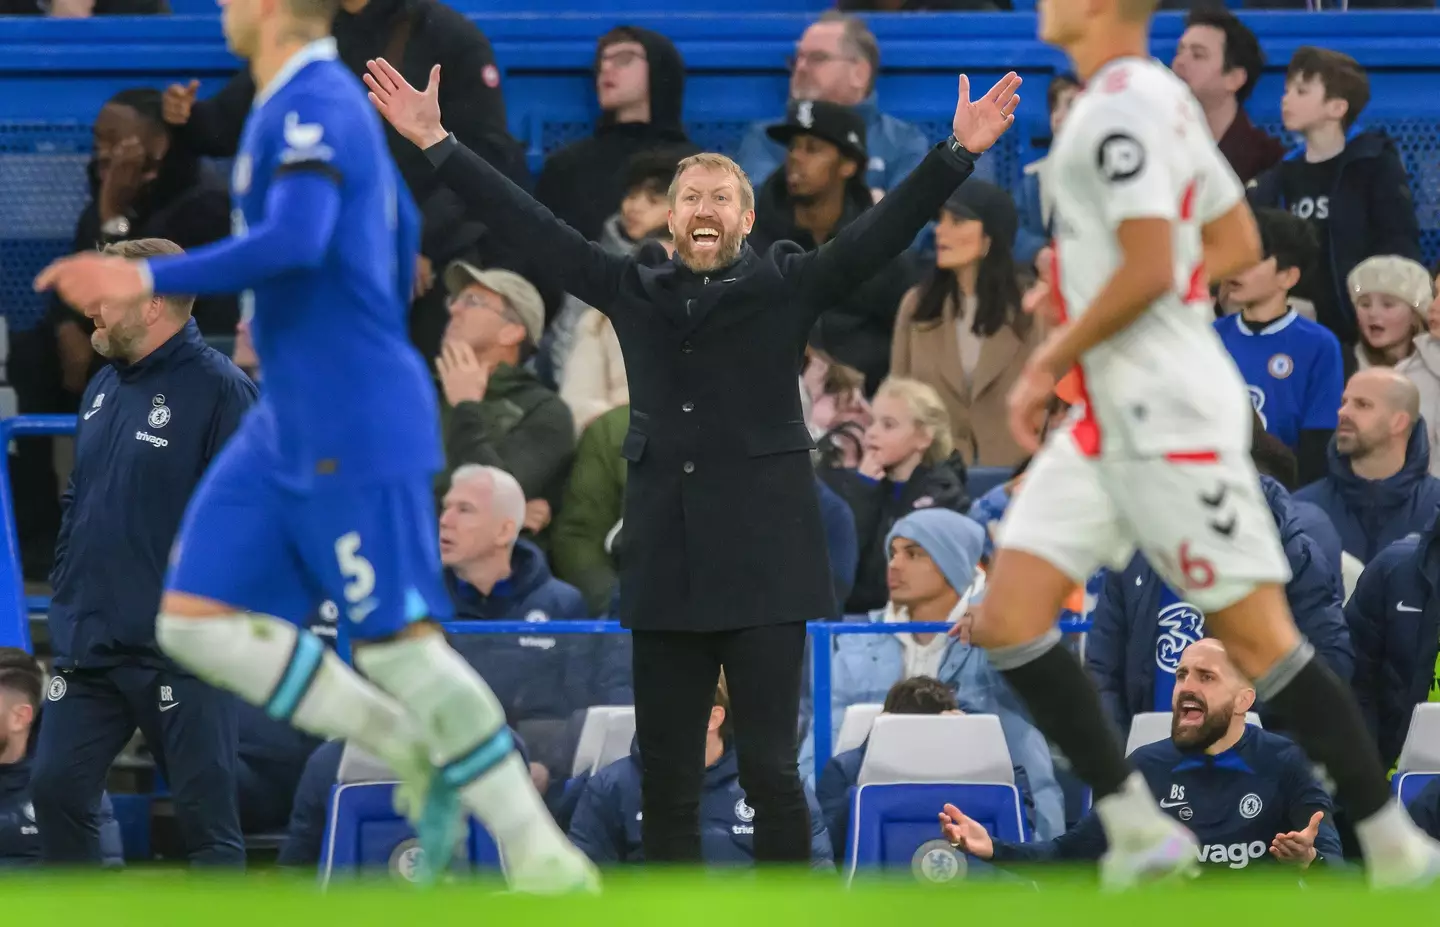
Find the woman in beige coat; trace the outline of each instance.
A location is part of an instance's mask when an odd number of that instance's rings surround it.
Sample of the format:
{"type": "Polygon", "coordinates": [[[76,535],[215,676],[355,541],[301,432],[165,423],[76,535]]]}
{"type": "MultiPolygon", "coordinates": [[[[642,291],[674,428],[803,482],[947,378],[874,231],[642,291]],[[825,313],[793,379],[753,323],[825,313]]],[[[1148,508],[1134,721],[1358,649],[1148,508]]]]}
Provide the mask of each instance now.
{"type": "Polygon", "coordinates": [[[1027,457],[1008,432],[1006,398],[1042,333],[1031,317],[1022,311],[1020,290],[1011,250],[1018,222],[1015,205],[1009,194],[997,186],[971,178],[947,202],[935,226],[936,268],[924,282],[908,291],[900,304],[892,346],[891,376],[915,378],[933,387],[940,395],[950,418],[955,447],[968,465],[1013,467],[1027,457]]]}

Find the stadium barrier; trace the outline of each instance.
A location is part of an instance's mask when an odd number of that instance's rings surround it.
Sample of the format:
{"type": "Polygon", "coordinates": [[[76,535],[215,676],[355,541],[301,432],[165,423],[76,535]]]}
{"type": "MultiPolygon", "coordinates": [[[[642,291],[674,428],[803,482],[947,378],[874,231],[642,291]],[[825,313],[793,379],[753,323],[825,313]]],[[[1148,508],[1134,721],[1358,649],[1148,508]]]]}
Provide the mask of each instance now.
{"type": "MultiPolygon", "coordinates": [[[[31,651],[30,616],[44,614],[50,602],[45,596],[26,596],[20,562],[20,551],[9,478],[9,454],[0,455],[0,517],[4,523],[5,556],[0,568],[0,646],[15,646],[31,651]]],[[[809,622],[807,627],[812,658],[812,707],[815,732],[815,774],[817,778],[832,754],[831,656],[835,636],[855,634],[894,634],[897,625],[841,622],[809,622]]],[[[604,634],[627,633],[618,622],[603,620],[568,620],[543,622],[511,621],[446,622],[443,626],[449,634],[537,635],[604,634]]],[[[34,436],[74,434],[76,416],[48,415],[44,416],[18,416],[0,420],[0,446],[7,447],[12,439],[34,436]]],[[[952,626],[942,623],[908,623],[903,630],[916,633],[946,633],[952,626]]],[[[1082,633],[1090,628],[1087,619],[1066,619],[1059,624],[1065,633],[1082,633]]]]}
{"type": "MultiPolygon", "coordinates": [[[[85,169],[91,151],[91,125],[102,103],[120,89],[200,79],[202,97],[217,91],[240,64],[225,48],[216,15],[69,20],[32,17],[8,18],[0,35],[0,307],[13,330],[27,328],[43,316],[46,300],[30,291],[33,274],[71,245],[76,218],[88,197],[85,169]]],[[[733,154],[750,123],[782,115],[787,89],[786,57],[814,12],[757,13],[758,0],[735,12],[638,12],[648,0],[630,0],[621,12],[555,14],[561,0],[543,0],[547,14],[487,11],[471,16],[490,38],[502,73],[510,130],[528,146],[531,167],[537,170],[548,152],[591,131],[596,115],[592,70],[595,39],[621,21],[661,31],[674,41],[688,63],[684,118],[692,138],[707,148],[733,154]]],[[[1277,134],[1285,64],[1299,45],[1320,44],[1352,55],[1369,71],[1373,97],[1360,123],[1384,128],[1395,138],[1409,169],[1427,262],[1440,258],[1440,96],[1433,91],[1440,68],[1440,11],[1239,12],[1260,37],[1271,62],[1248,104],[1253,120],[1277,134]]],[[[909,14],[868,16],[883,53],[878,99],[887,113],[919,123],[937,142],[947,134],[955,102],[955,74],[964,69],[981,90],[1011,67],[1027,78],[1016,126],[981,162],[982,171],[1005,186],[1018,184],[1024,164],[1041,154],[1048,129],[1044,88],[1050,76],[1066,67],[1062,55],[1035,40],[1035,17],[1030,14],[909,14]]],[[[1168,61],[1183,27],[1183,13],[1158,15],[1150,51],[1168,61]]]]}

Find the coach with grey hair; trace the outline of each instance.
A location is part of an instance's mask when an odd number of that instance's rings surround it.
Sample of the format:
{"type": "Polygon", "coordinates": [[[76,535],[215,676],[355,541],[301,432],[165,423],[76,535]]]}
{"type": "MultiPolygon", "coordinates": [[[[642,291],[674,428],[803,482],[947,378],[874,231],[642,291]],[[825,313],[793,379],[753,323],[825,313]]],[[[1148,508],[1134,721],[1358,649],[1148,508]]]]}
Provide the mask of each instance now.
{"type": "Polygon", "coordinates": [[[876,207],[814,252],[783,241],[758,254],[744,242],[754,223],[754,188],[735,163],[721,154],[699,154],[682,160],[670,188],[670,226],[677,247],[674,259],[648,247],[632,258],[610,255],[570,228],[441,128],[436,70],[424,92],[413,89],[385,61],[374,61],[365,79],[380,113],[427,154],[441,181],[455,191],[476,218],[503,229],[521,248],[549,256],[563,288],[610,317],[626,358],[632,417],[621,451],[628,464],[620,577],[620,620],[631,630],[637,733],[643,764],[643,845],[647,862],[701,862],[699,814],[707,722],[720,669],[729,681],[741,785],[754,812],[756,861],[805,863],[811,850],[808,811],[797,767],[798,712],[807,620],[829,616],[833,594],[809,452],[813,447],[796,386],[808,334],[822,312],[902,252],[1012,121],[1020,78],[1010,73],[974,103],[963,75],[950,138],[935,147],[909,177],[876,207]]]}
{"type": "MultiPolygon", "coordinates": [[[[83,395],[75,440],[75,457],[50,579],[54,592],[47,618],[57,675],[50,681],[33,770],[33,800],[44,862],[100,864],[101,848],[94,817],[110,765],[138,726],[170,785],[185,852],[193,864],[242,866],[245,858],[237,810],[235,700],[176,667],[155,645],[155,621],[171,550],[189,495],[258,395],[254,385],[228,358],[206,345],[191,314],[192,297],[153,297],[133,305],[103,305],[87,313],[96,323],[91,343],[110,363],[93,376],[83,395]]],[[[105,251],[132,259],[180,252],[178,245],[163,239],[139,239],[108,246],[105,251]]]]}

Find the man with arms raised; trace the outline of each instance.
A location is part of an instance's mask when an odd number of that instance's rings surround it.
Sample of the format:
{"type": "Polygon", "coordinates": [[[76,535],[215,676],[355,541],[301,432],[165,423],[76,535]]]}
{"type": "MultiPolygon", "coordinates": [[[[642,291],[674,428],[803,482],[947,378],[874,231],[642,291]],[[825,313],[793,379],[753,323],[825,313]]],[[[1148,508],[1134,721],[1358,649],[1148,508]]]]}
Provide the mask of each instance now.
{"type": "Polygon", "coordinates": [[[628,463],[619,617],[632,632],[637,735],[643,761],[642,840],[647,862],[701,862],[698,811],[704,767],[706,721],[722,665],[730,687],[740,782],[755,813],[755,860],[803,864],[811,855],[808,811],[797,767],[797,728],[806,621],[833,613],[833,594],[797,382],[808,333],[819,315],[902,252],[1013,120],[1019,78],[1011,73],[973,104],[963,75],[951,138],[937,146],[890,195],[814,252],[783,241],[758,254],[743,241],[754,224],[754,188],[733,160],[713,153],[683,159],[670,188],[670,223],[677,250],[674,260],[649,247],[633,258],[610,255],[569,228],[445,131],[440,122],[438,70],[423,93],[409,86],[385,61],[375,61],[367,78],[373,102],[398,131],[421,147],[476,218],[506,229],[520,247],[550,256],[565,290],[609,315],[624,354],[631,398],[630,426],[620,451],[628,463]]]}

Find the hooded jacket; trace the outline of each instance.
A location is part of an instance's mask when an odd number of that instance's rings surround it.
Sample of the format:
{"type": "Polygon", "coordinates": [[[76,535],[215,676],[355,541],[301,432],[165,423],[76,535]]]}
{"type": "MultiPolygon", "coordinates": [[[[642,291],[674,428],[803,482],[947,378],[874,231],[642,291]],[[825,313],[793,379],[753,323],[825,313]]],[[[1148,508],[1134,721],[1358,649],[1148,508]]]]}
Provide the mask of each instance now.
{"type": "MultiPolygon", "coordinates": [[[[920,274],[909,254],[901,254],[821,316],[812,334],[812,343],[841,362],[865,373],[867,395],[874,392],[888,373],[896,313],[905,294],[920,274]]],[[[792,241],[808,252],[819,247],[810,232],[796,225],[783,165],[769,176],[756,193],[756,220],[748,239],[752,247],[763,252],[779,241],[792,241]]],[[[873,206],[873,198],[863,182],[856,179],[846,185],[844,209],[832,237],[873,206]]]]}
{"type": "MultiPolygon", "coordinates": [[[[639,863],[644,861],[641,839],[641,804],[642,770],[638,742],[633,740],[630,755],[600,769],[585,784],[569,826],[568,838],[597,864],[639,863]]],[[[705,770],[699,808],[702,859],[706,865],[749,865],[754,863],[754,811],[745,803],[745,793],[740,786],[738,763],[733,745],[727,744],[719,760],[705,770]]],[[[811,866],[817,869],[833,869],[831,842],[821,812],[812,790],[805,788],[811,823],[811,866]]]]}
{"type": "Polygon", "coordinates": [[[624,173],[627,163],[638,152],[658,148],[674,148],[683,156],[700,150],[688,139],[681,120],[685,74],[684,61],[671,41],[659,33],[633,26],[620,26],[635,36],[646,52],[649,71],[650,122],[640,123],[616,123],[613,113],[602,113],[591,136],[564,146],[547,157],[536,184],[536,198],[562,220],[592,241],[599,239],[605,220],[616,212],[624,195],[624,173]]]}
{"type": "MultiPolygon", "coordinates": [[[[1327,240],[1319,244],[1329,252],[1331,281],[1318,281],[1312,292],[1296,294],[1314,299],[1318,319],[1345,344],[1355,344],[1358,334],[1354,308],[1349,298],[1346,281],[1351,270],[1364,259],[1375,255],[1394,254],[1420,261],[1419,232],[1409,178],[1393,140],[1380,131],[1352,131],[1342,152],[1329,202],[1327,240]]],[[[1281,174],[1285,162],[1305,157],[1303,144],[1251,183],[1250,204],[1288,209],[1293,205],[1285,201],[1281,174]]]]}
{"type": "Polygon", "coordinates": [[[1431,457],[1426,425],[1423,419],[1416,421],[1408,443],[1405,462],[1397,473],[1383,480],[1367,480],[1354,475],[1349,458],[1338,453],[1333,438],[1328,449],[1329,475],[1299,490],[1295,498],[1314,503],[1326,513],[1340,536],[1345,551],[1367,565],[1386,545],[1406,536],[1429,528],[1440,501],[1440,480],[1429,475],[1431,457]]]}
{"type": "MultiPolygon", "coordinates": [[[[32,759],[27,756],[15,763],[0,765],[0,870],[41,866],[40,838],[31,797],[32,759]]],[[[106,869],[123,866],[123,852],[120,827],[114,816],[113,805],[108,792],[101,792],[97,820],[102,864],[106,869]]]]}
{"type": "MultiPolygon", "coordinates": [[[[1107,571],[1104,587],[1090,616],[1092,623],[1085,651],[1086,664],[1100,691],[1102,703],[1120,731],[1128,733],[1134,714],[1154,710],[1154,684],[1157,660],[1157,633],[1160,624],[1163,581],[1142,555],[1137,554],[1123,571],[1107,571]]],[[[1261,486],[1278,529],[1292,576],[1285,593],[1298,628],[1333,672],[1343,680],[1350,680],[1355,660],[1342,608],[1339,562],[1331,563],[1293,514],[1290,496],[1276,480],[1261,476],[1261,486]]]]}

